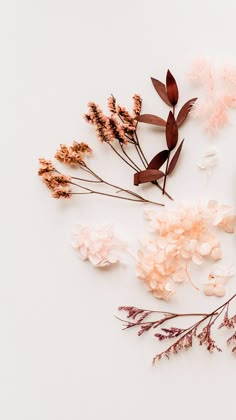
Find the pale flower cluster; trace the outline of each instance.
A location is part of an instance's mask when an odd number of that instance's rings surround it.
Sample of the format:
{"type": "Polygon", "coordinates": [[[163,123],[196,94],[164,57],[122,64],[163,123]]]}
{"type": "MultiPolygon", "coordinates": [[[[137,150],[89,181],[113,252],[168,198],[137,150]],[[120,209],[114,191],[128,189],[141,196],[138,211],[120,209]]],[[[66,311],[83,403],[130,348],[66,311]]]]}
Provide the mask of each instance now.
{"type": "Polygon", "coordinates": [[[173,283],[181,282],[188,278],[191,281],[188,271],[188,267],[190,263],[200,265],[206,260],[219,261],[222,257],[222,251],[220,241],[216,235],[214,227],[218,227],[229,233],[234,232],[236,217],[231,207],[226,205],[222,205],[215,201],[209,201],[208,205],[190,206],[181,205],[173,209],[166,209],[160,213],[153,210],[147,210],[145,214],[152,236],[141,243],[137,259],[137,275],[145,284],[150,291],[157,297],[163,299],[168,299],[174,292],[173,283]]]}
{"type": "Polygon", "coordinates": [[[229,110],[236,107],[236,68],[227,66],[216,68],[208,61],[204,59],[200,59],[193,62],[190,72],[188,74],[189,79],[199,86],[203,88],[203,93],[202,97],[198,97],[198,101],[194,104],[191,112],[193,116],[197,117],[204,121],[205,127],[210,134],[215,134],[229,122],[229,110]]]}
{"type": "Polygon", "coordinates": [[[89,260],[92,265],[98,267],[103,267],[111,265],[116,263],[121,260],[121,255],[126,249],[125,243],[115,236],[112,227],[108,225],[97,227],[78,225],[75,228],[73,235],[72,245],[79,253],[80,257],[84,260],[89,260]]]}
{"type": "Polygon", "coordinates": [[[210,273],[208,278],[208,282],[204,284],[204,286],[203,290],[206,296],[214,296],[223,297],[225,294],[226,288],[225,288],[228,281],[230,277],[234,276],[235,272],[233,266],[229,267],[225,268],[225,267],[218,266],[210,273]]]}

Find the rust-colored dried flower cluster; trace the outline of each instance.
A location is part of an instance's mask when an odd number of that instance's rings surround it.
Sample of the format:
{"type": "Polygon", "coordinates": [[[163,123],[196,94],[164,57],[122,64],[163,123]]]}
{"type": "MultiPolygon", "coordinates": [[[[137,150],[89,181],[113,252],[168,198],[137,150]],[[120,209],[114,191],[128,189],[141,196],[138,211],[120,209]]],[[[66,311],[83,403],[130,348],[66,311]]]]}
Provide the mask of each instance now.
{"type": "Polygon", "coordinates": [[[38,171],[38,175],[42,178],[42,181],[52,193],[53,198],[71,198],[72,192],[70,185],[71,181],[71,177],[60,173],[56,170],[54,166],[50,160],[46,160],[43,158],[39,158],[40,166],[38,171]]]}
{"type": "Polygon", "coordinates": [[[70,146],[63,144],[60,145],[60,149],[56,152],[55,157],[57,160],[62,162],[71,166],[74,166],[83,165],[85,156],[90,154],[92,153],[92,149],[88,146],[88,144],[82,142],[80,143],[74,141],[72,145],[70,146]]]}
{"type": "Polygon", "coordinates": [[[40,165],[38,173],[44,183],[52,193],[53,198],[70,198],[75,194],[95,194],[136,202],[157,204],[158,205],[163,205],[157,202],[153,202],[130,190],[123,188],[105,180],[98,175],[89,167],[85,161],[85,156],[92,154],[92,150],[87,144],[82,142],[80,143],[74,141],[72,145],[68,146],[64,144],[61,144],[54,157],[59,161],[71,167],[75,167],[77,166],[83,171],[84,177],[71,176],[60,173],[54,166],[52,162],[43,158],[39,159],[40,165]],[[115,194],[111,194],[110,192],[102,192],[86,186],[89,184],[103,184],[115,190],[115,194]],[[72,190],[72,185],[76,190],[77,191],[72,190]],[[120,193],[124,193],[126,195],[120,195],[120,193]]]}

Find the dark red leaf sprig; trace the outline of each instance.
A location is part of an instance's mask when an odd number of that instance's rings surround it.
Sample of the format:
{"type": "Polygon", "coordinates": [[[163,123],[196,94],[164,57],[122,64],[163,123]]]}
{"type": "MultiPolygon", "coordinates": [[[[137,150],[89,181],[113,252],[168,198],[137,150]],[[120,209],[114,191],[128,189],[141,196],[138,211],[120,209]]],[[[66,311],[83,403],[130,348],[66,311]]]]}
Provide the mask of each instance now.
{"type": "Polygon", "coordinates": [[[164,179],[162,191],[165,195],[166,181],[168,176],[174,171],[182,150],[184,139],[178,144],[179,135],[178,132],[181,125],[187,118],[192,107],[197,98],[194,98],[186,102],[179,111],[177,117],[175,117],[175,111],[177,103],[178,103],[179,95],[178,87],[175,79],[168,69],[166,77],[166,84],[164,84],[157,79],[151,78],[154,87],[159,96],[166,104],[172,108],[169,112],[167,121],[158,116],[150,114],[142,114],[136,117],[137,121],[165,128],[167,149],[160,152],[150,161],[146,169],[138,172],[134,176],[134,185],[138,185],[143,183],[156,181],[162,179],[164,179]],[[175,153],[171,157],[171,153],[176,149],[175,153]],[[161,169],[164,164],[166,164],[165,169],[161,169]]]}
{"type": "Polygon", "coordinates": [[[171,341],[171,344],[163,351],[157,354],[153,359],[153,364],[164,358],[169,359],[171,355],[177,354],[181,351],[191,348],[196,341],[200,346],[205,346],[207,350],[211,353],[215,351],[221,352],[222,350],[217,344],[212,334],[213,327],[215,328],[218,320],[218,329],[226,328],[232,332],[226,342],[231,348],[232,353],[236,355],[236,315],[229,315],[229,306],[236,297],[236,292],[230,299],[211,312],[206,314],[202,313],[181,313],[181,314],[169,312],[142,309],[130,306],[122,306],[117,309],[126,312],[126,319],[117,318],[124,323],[124,329],[129,329],[134,327],[138,328],[138,337],[151,330],[155,331],[154,336],[159,341],[171,341]],[[183,328],[168,326],[171,320],[181,318],[186,318],[191,317],[200,318],[188,327],[183,328]],[[159,315],[158,319],[153,319],[155,314],[159,315]],[[149,319],[152,316],[152,320],[149,319]]]}

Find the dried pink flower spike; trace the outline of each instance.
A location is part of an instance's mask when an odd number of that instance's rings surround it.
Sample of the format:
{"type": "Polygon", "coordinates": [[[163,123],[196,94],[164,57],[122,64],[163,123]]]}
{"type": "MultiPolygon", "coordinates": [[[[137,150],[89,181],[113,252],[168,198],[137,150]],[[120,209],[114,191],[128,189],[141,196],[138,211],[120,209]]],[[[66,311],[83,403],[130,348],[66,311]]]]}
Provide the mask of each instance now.
{"type": "Polygon", "coordinates": [[[116,114],[116,100],[112,94],[108,99],[107,101],[109,112],[110,110],[111,115],[116,114]]]}
{"type": "Polygon", "coordinates": [[[141,110],[142,106],[142,99],[140,95],[138,94],[134,94],[133,99],[134,103],[133,107],[133,111],[135,115],[136,116],[140,115],[141,110]]]}
{"type": "Polygon", "coordinates": [[[184,350],[191,348],[196,343],[204,347],[211,353],[215,351],[219,352],[223,351],[218,346],[212,334],[213,327],[216,327],[218,321],[223,315],[223,320],[219,323],[218,328],[226,328],[231,330],[231,335],[226,342],[228,346],[232,346],[231,350],[233,354],[236,354],[236,315],[229,316],[229,310],[230,306],[236,297],[235,293],[231,298],[209,313],[177,313],[165,311],[143,309],[131,306],[122,306],[117,309],[126,313],[126,319],[117,318],[122,321],[125,329],[138,328],[137,334],[140,336],[149,332],[155,332],[154,335],[158,341],[165,342],[171,342],[164,351],[157,353],[153,360],[153,365],[164,358],[168,359],[172,356],[184,350]],[[186,319],[194,317],[195,321],[189,325],[185,322],[184,327],[176,327],[171,324],[173,320],[184,318],[186,319]]]}
{"type": "Polygon", "coordinates": [[[84,260],[89,260],[91,264],[97,267],[103,267],[111,265],[119,262],[121,257],[121,253],[126,251],[126,244],[116,237],[110,225],[108,225],[97,227],[77,225],[73,234],[72,246],[79,251],[80,257],[84,260]]]}

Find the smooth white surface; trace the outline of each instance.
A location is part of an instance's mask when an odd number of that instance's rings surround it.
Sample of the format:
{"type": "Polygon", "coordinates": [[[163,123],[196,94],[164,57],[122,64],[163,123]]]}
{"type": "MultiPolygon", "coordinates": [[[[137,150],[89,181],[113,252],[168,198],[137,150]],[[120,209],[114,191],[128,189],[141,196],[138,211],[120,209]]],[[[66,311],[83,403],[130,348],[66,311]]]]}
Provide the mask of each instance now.
{"type": "MultiPolygon", "coordinates": [[[[178,80],[182,103],[196,94],[184,76],[192,59],[201,56],[211,57],[214,63],[235,63],[235,1],[218,2],[211,0],[165,2],[156,0],[111,2],[106,0],[84,2],[77,0],[22,0],[3,2],[3,23],[1,29],[5,40],[3,66],[8,65],[3,78],[4,110],[7,114],[3,122],[1,173],[6,181],[1,186],[3,190],[1,239],[3,247],[1,267],[0,300],[0,419],[5,420],[75,420],[182,419],[235,419],[235,361],[228,351],[211,356],[198,347],[154,368],[150,363],[157,350],[156,342],[148,337],[139,338],[131,331],[124,333],[114,316],[117,306],[126,304],[147,307],[167,307],[150,296],[136,279],[133,266],[100,272],[81,262],[70,246],[70,232],[75,222],[113,222],[121,236],[134,244],[139,236],[145,234],[145,225],[142,218],[143,206],[106,199],[82,197],[66,203],[52,200],[37,176],[38,156],[52,157],[59,143],[69,143],[75,139],[88,141],[96,152],[91,162],[101,173],[110,177],[111,172],[114,181],[132,186],[132,173],[95,139],[94,131],[82,119],[88,100],[94,100],[103,106],[111,92],[127,107],[134,92],[142,93],[145,111],[166,115],[167,110],[158,98],[149,80],[150,76],[164,79],[166,69],[170,68],[178,80]],[[16,102],[16,112],[11,110],[16,102]]],[[[209,183],[195,163],[212,143],[196,122],[187,123],[181,130],[186,141],[181,163],[168,184],[168,189],[178,199],[194,200],[216,198],[235,205],[235,159],[236,117],[232,113],[232,124],[215,139],[220,153],[220,164],[209,183]]],[[[217,300],[200,297],[186,285],[169,306],[173,310],[207,310],[215,306],[217,300]]],[[[150,128],[141,128],[150,158],[163,142],[163,137],[150,128]]],[[[231,263],[235,255],[235,235],[224,238],[225,261],[231,263]]],[[[159,199],[157,190],[143,188],[143,193],[159,199]]],[[[228,293],[235,291],[233,279],[228,293]]]]}

